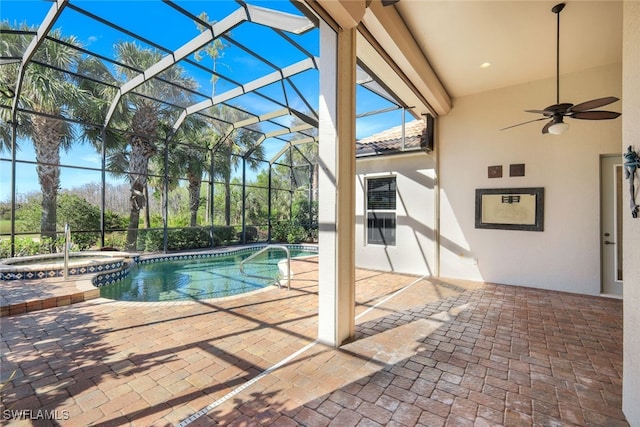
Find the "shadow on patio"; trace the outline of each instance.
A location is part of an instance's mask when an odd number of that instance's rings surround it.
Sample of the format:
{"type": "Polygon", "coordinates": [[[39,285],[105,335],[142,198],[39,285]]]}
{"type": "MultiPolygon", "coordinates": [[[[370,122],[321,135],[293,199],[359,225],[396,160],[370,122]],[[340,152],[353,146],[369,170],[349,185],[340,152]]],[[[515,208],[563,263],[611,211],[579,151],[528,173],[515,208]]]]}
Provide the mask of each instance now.
{"type": "Polygon", "coordinates": [[[62,425],[210,425],[214,424],[347,425],[627,425],[621,410],[622,301],[508,286],[420,278],[358,269],[356,292],[356,340],[336,349],[313,343],[317,330],[317,265],[313,259],[293,263],[294,281],[291,292],[274,289],[233,299],[186,304],[85,303],[41,312],[3,318],[3,365],[23,370],[2,393],[5,404],[26,409],[46,408],[69,411],[70,419],[62,425]],[[27,372],[38,375],[38,382],[25,380],[27,372]]]}

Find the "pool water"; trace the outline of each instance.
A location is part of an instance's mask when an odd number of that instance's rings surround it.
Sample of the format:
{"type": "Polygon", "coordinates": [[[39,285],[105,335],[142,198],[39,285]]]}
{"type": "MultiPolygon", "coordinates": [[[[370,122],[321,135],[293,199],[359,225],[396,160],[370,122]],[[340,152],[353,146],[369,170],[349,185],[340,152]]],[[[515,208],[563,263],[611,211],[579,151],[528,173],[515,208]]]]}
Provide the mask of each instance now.
{"type": "MultiPolygon", "coordinates": [[[[243,266],[244,272],[250,275],[267,276],[269,280],[245,276],[240,271],[240,262],[255,252],[236,253],[225,256],[173,261],[162,261],[134,266],[127,277],[113,284],[100,287],[100,295],[104,298],[125,301],[172,301],[199,300],[231,296],[260,289],[275,283],[279,277],[278,262],[287,258],[283,250],[272,250],[264,253],[243,266]]],[[[317,252],[300,249],[289,249],[291,257],[317,255],[317,252]]]]}

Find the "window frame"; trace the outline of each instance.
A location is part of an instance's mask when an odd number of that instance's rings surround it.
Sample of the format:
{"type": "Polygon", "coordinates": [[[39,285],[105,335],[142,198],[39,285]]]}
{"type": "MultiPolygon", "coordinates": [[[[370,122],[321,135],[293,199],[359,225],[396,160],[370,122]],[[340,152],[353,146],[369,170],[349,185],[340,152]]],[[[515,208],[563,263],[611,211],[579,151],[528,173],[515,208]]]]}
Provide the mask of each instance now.
{"type": "Polygon", "coordinates": [[[365,246],[372,246],[395,247],[397,243],[397,176],[394,174],[384,174],[386,175],[365,176],[365,215],[364,228],[365,246]],[[382,180],[387,180],[392,179],[394,188],[393,204],[393,208],[371,208],[370,203],[370,195],[371,181],[382,180]],[[392,214],[393,224],[392,242],[386,233],[381,231],[380,226],[375,227],[375,229],[370,228],[370,219],[373,214],[373,221],[385,221],[389,219],[389,214],[392,214]],[[370,240],[370,233],[377,231],[379,238],[373,241],[370,240]],[[388,218],[375,218],[375,214],[381,214],[388,218]]]}

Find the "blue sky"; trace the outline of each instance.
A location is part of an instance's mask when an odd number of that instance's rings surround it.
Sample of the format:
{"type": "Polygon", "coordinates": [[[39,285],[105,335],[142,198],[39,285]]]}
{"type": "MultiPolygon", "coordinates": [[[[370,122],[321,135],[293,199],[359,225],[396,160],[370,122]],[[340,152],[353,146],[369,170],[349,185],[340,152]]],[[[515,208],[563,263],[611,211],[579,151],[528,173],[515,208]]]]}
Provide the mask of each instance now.
{"type": "MultiPolygon", "coordinates": [[[[155,0],[91,0],[71,2],[85,10],[171,50],[176,49],[200,33],[193,21],[161,1],[155,0]]],[[[130,37],[67,7],[53,26],[65,35],[75,35],[85,48],[109,57],[113,57],[113,45],[130,37]]],[[[243,24],[231,30],[232,38],[264,57],[277,67],[283,67],[305,58],[304,54],[286,42],[271,29],[253,24],[243,24]]],[[[228,76],[230,80],[220,79],[216,82],[215,93],[220,94],[236,87],[232,80],[244,84],[270,73],[274,70],[237,46],[229,45],[215,66],[217,71],[228,76]]],[[[0,19],[13,25],[25,23],[31,26],[39,26],[53,3],[42,0],[0,0],[0,19]]],[[[235,1],[213,1],[175,0],[176,4],[197,16],[204,10],[212,21],[219,21],[240,7],[235,1]]],[[[401,112],[397,111],[357,121],[357,138],[362,138],[400,124],[401,112]]],[[[310,101],[313,107],[317,109],[317,71],[301,73],[291,78],[299,92],[310,101]]],[[[99,157],[88,145],[75,147],[71,155],[63,153],[63,163],[83,164],[88,167],[100,166],[99,157]]],[[[230,102],[259,115],[274,110],[274,104],[258,96],[245,95],[230,102]]],[[[387,102],[365,90],[358,90],[358,111],[375,110],[388,106],[387,102]]],[[[249,1],[250,4],[300,15],[299,11],[288,0],[275,1],[249,1]]],[[[312,54],[318,56],[318,30],[312,30],[303,35],[294,37],[296,41],[312,54]]],[[[199,82],[201,93],[209,94],[214,90],[207,74],[186,63],[184,69],[199,82]]],[[[67,188],[75,182],[94,181],[95,173],[76,170],[63,175],[62,187],[67,188]]],[[[10,169],[5,161],[0,166],[0,201],[6,201],[9,196],[10,169]]],[[[18,181],[18,193],[40,190],[36,179],[24,170],[24,179],[18,181]]],[[[287,97],[291,106],[304,110],[308,109],[293,89],[288,87],[287,97]]],[[[280,83],[263,89],[263,93],[284,102],[280,83]]],[[[22,151],[17,155],[19,159],[32,160],[36,157],[28,144],[22,143],[22,151]]],[[[278,140],[265,142],[267,155],[277,152],[283,143],[278,140]]],[[[209,69],[213,68],[213,62],[206,58],[200,63],[209,69]]],[[[275,125],[263,124],[263,131],[269,132],[275,125]]],[[[7,158],[9,153],[1,152],[0,157],[7,158]]],[[[144,46],[144,42],[136,41],[140,45],[144,46]]]]}

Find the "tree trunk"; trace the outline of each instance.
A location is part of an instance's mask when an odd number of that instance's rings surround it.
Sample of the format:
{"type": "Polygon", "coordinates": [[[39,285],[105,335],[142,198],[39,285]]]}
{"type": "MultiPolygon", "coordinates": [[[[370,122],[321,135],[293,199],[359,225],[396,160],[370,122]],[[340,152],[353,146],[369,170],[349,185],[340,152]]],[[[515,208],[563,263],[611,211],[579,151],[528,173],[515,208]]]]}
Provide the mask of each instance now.
{"type": "Polygon", "coordinates": [[[129,174],[130,187],[131,191],[130,198],[130,217],[127,238],[127,246],[128,250],[135,251],[137,246],[137,239],[140,216],[140,210],[146,206],[145,188],[147,184],[148,162],[155,149],[154,145],[134,136],[130,157],[129,174]]]}
{"type": "Polygon", "coordinates": [[[163,226],[167,226],[168,228],[168,212],[167,214],[168,208],[167,209],[168,203],[168,199],[165,195],[165,191],[162,191],[161,194],[161,201],[160,199],[162,210],[161,208],[162,213],[161,215],[163,222],[163,226]]]}
{"type": "Polygon", "coordinates": [[[197,215],[200,204],[201,179],[197,176],[189,172],[188,177],[189,185],[188,189],[189,193],[190,219],[190,227],[197,227],[197,215]]]}
{"type": "MultiPolygon", "coordinates": [[[[42,194],[41,237],[55,240],[57,236],[56,230],[57,214],[57,197],[60,185],[60,147],[63,135],[62,123],[58,120],[42,116],[36,116],[33,121],[34,129],[34,145],[36,157],[38,178],[41,188],[42,194]]],[[[55,253],[55,245],[52,245],[51,251],[55,253]]]]}
{"type": "Polygon", "coordinates": [[[225,225],[229,226],[231,222],[231,192],[230,177],[225,177],[225,225]]]}
{"type": "Polygon", "coordinates": [[[148,170],[149,158],[157,151],[154,143],[157,126],[157,113],[153,107],[141,105],[136,112],[132,121],[132,125],[133,135],[130,141],[131,150],[129,160],[130,204],[130,217],[127,235],[127,250],[136,251],[140,214],[140,210],[146,206],[145,190],[147,186],[148,170]]]}
{"type": "Polygon", "coordinates": [[[313,166],[312,181],[310,184],[312,189],[311,194],[311,201],[317,200],[318,190],[319,168],[319,164],[317,161],[313,166]]]}
{"type": "Polygon", "coordinates": [[[134,208],[132,203],[130,211],[129,222],[129,226],[127,232],[127,251],[133,252],[137,251],[137,237],[138,233],[139,213],[139,209],[134,208]],[[135,226],[132,225],[135,224],[135,226]]]}
{"type": "MultiPolygon", "coordinates": [[[[205,216],[205,224],[208,225],[213,225],[213,220],[210,216],[211,199],[210,195],[210,191],[211,190],[207,189],[206,194],[206,200],[205,205],[206,203],[205,216]]],[[[208,184],[211,185],[211,183],[208,184]]]]}
{"type": "Polygon", "coordinates": [[[148,229],[151,228],[150,215],[150,208],[149,194],[148,187],[146,184],[144,187],[145,205],[144,210],[145,208],[144,217],[144,228],[148,229]]]}

